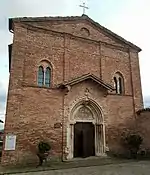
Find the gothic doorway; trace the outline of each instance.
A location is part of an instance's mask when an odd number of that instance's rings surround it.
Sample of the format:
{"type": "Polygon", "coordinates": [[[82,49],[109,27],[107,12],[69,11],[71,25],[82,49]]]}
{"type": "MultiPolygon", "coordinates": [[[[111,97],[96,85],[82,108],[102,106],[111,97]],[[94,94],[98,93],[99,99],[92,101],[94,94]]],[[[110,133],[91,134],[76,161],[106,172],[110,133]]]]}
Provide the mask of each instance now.
{"type": "Polygon", "coordinates": [[[105,154],[105,131],[104,118],[102,114],[102,110],[96,102],[90,99],[87,101],[82,100],[73,105],[73,106],[70,111],[70,116],[68,124],[67,133],[67,148],[66,146],[67,159],[71,159],[75,157],[79,157],[100,156],[104,156],[105,154]]]}
{"type": "Polygon", "coordinates": [[[77,122],[74,126],[74,157],[84,157],[82,158],[93,156],[95,155],[95,131],[93,123],[87,122],[83,123],[85,122],[77,122]]]}

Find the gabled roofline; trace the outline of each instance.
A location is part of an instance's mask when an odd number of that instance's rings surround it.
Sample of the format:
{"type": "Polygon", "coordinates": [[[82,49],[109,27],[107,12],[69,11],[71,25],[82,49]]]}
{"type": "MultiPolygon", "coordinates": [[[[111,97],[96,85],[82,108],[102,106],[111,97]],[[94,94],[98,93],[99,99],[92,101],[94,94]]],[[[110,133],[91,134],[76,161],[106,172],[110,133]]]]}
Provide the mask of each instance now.
{"type": "Polygon", "coordinates": [[[123,42],[133,48],[137,50],[138,52],[142,51],[142,49],[129,41],[128,41],[122,37],[113,32],[105,27],[94,21],[86,15],[83,16],[86,16],[85,19],[89,20],[91,23],[99,28],[112,36],[117,39],[123,42]]]}
{"type": "Polygon", "coordinates": [[[73,79],[63,83],[59,84],[58,87],[59,88],[65,87],[69,85],[69,86],[73,86],[74,85],[82,82],[89,79],[92,80],[97,83],[101,86],[103,86],[105,89],[113,91],[114,90],[115,90],[112,86],[106,83],[96,76],[92,74],[88,73],[88,74],[83,75],[79,77],[73,79]]]}
{"type": "Polygon", "coordinates": [[[138,52],[142,51],[142,49],[134,44],[128,41],[122,37],[116,34],[110,30],[101,25],[93,20],[86,15],[84,13],[82,16],[78,16],[62,17],[57,16],[55,17],[27,17],[11,18],[9,20],[9,31],[13,33],[13,22],[33,22],[50,21],[63,21],[61,20],[65,21],[80,20],[86,20],[90,22],[91,24],[95,25],[95,26],[111,36],[124,43],[134,49],[138,51],[138,52]]]}

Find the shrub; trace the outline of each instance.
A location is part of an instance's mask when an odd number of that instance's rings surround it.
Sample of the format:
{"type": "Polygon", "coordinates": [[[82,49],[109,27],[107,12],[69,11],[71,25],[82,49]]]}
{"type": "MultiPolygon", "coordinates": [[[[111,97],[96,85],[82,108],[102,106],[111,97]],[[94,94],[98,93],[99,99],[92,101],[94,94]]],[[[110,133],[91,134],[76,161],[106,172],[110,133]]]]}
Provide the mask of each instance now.
{"type": "Polygon", "coordinates": [[[143,112],[148,112],[146,111],[150,112],[150,108],[143,108],[145,109],[141,109],[136,112],[137,115],[139,115],[143,112]]]}
{"type": "Polygon", "coordinates": [[[137,158],[137,154],[140,148],[141,143],[142,145],[143,140],[141,136],[137,134],[127,134],[129,135],[125,136],[124,140],[123,138],[125,146],[129,149],[130,153],[130,156],[133,158],[137,158]]]}
{"type": "Polygon", "coordinates": [[[38,151],[37,155],[39,159],[39,165],[37,166],[41,166],[42,165],[44,160],[46,161],[49,154],[49,152],[51,148],[50,144],[46,142],[41,141],[38,145],[38,151]]]}
{"type": "Polygon", "coordinates": [[[49,143],[44,142],[40,142],[38,145],[38,149],[40,153],[44,153],[50,151],[51,147],[49,143]]]}

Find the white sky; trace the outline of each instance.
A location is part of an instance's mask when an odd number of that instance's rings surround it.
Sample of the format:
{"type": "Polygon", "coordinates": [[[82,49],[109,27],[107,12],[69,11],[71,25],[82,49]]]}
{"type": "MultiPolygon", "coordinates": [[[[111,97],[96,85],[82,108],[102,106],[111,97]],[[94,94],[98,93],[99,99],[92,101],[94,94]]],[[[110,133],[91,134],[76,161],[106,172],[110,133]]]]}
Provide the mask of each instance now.
{"type": "MultiPolygon", "coordinates": [[[[150,54],[149,50],[150,30],[150,0],[87,0],[84,2],[89,6],[89,10],[85,13],[92,19],[128,40],[141,47],[143,51],[140,54],[140,64],[141,70],[142,86],[145,104],[146,106],[150,106],[150,83],[149,79],[150,69],[149,65],[150,63],[150,54]]],[[[29,16],[78,16],[82,15],[82,10],[79,6],[84,1],[80,0],[32,0],[0,0],[0,63],[0,119],[4,119],[6,96],[7,92],[8,80],[8,56],[7,45],[12,42],[12,36],[8,30],[8,17],[29,16]]]]}

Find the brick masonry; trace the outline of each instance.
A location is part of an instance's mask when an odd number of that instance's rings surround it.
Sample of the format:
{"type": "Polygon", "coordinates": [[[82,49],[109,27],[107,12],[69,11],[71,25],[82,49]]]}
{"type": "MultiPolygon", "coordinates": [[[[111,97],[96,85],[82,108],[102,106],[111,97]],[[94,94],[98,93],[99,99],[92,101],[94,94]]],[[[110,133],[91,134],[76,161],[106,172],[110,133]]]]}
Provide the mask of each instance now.
{"type": "Polygon", "coordinates": [[[141,149],[149,152],[148,153],[150,152],[150,138],[149,140],[150,130],[149,126],[150,122],[150,112],[148,111],[144,111],[139,114],[137,114],[136,119],[136,125],[137,131],[141,136],[143,138],[143,142],[141,146],[141,149]]]}
{"type": "Polygon", "coordinates": [[[12,53],[12,59],[7,105],[5,131],[5,135],[11,133],[17,136],[16,151],[7,151],[3,150],[2,161],[2,165],[19,164],[25,164],[30,162],[37,161],[36,154],[36,146],[40,139],[45,139],[51,142],[52,148],[51,156],[62,158],[66,144],[66,124],[68,119],[65,115],[66,110],[72,105],[73,101],[81,98],[84,94],[86,88],[88,87],[90,92],[90,97],[98,103],[102,110],[104,117],[106,128],[106,142],[111,150],[118,151],[120,147],[119,142],[119,132],[127,128],[129,123],[135,119],[135,111],[143,107],[139,65],[138,51],[130,47],[126,44],[118,40],[103,30],[96,27],[87,20],[81,20],[63,21],[63,19],[58,21],[57,20],[37,22],[32,21],[24,22],[17,20],[13,22],[14,28],[14,35],[12,53]],[[66,95],[63,91],[57,89],[57,85],[63,82],[82,75],[89,73],[93,74],[100,78],[105,82],[113,86],[113,77],[115,72],[119,72],[123,75],[125,87],[125,95],[110,94],[104,95],[104,89],[97,86],[96,83],[89,81],[80,83],[72,87],[70,92],[66,95]],[[39,64],[42,60],[49,62],[52,68],[52,77],[51,88],[39,88],[37,85],[37,72],[39,64]],[[54,124],[64,122],[63,128],[54,128],[54,124]],[[83,27],[87,29],[89,33],[85,30],[81,31],[83,27]]]}

